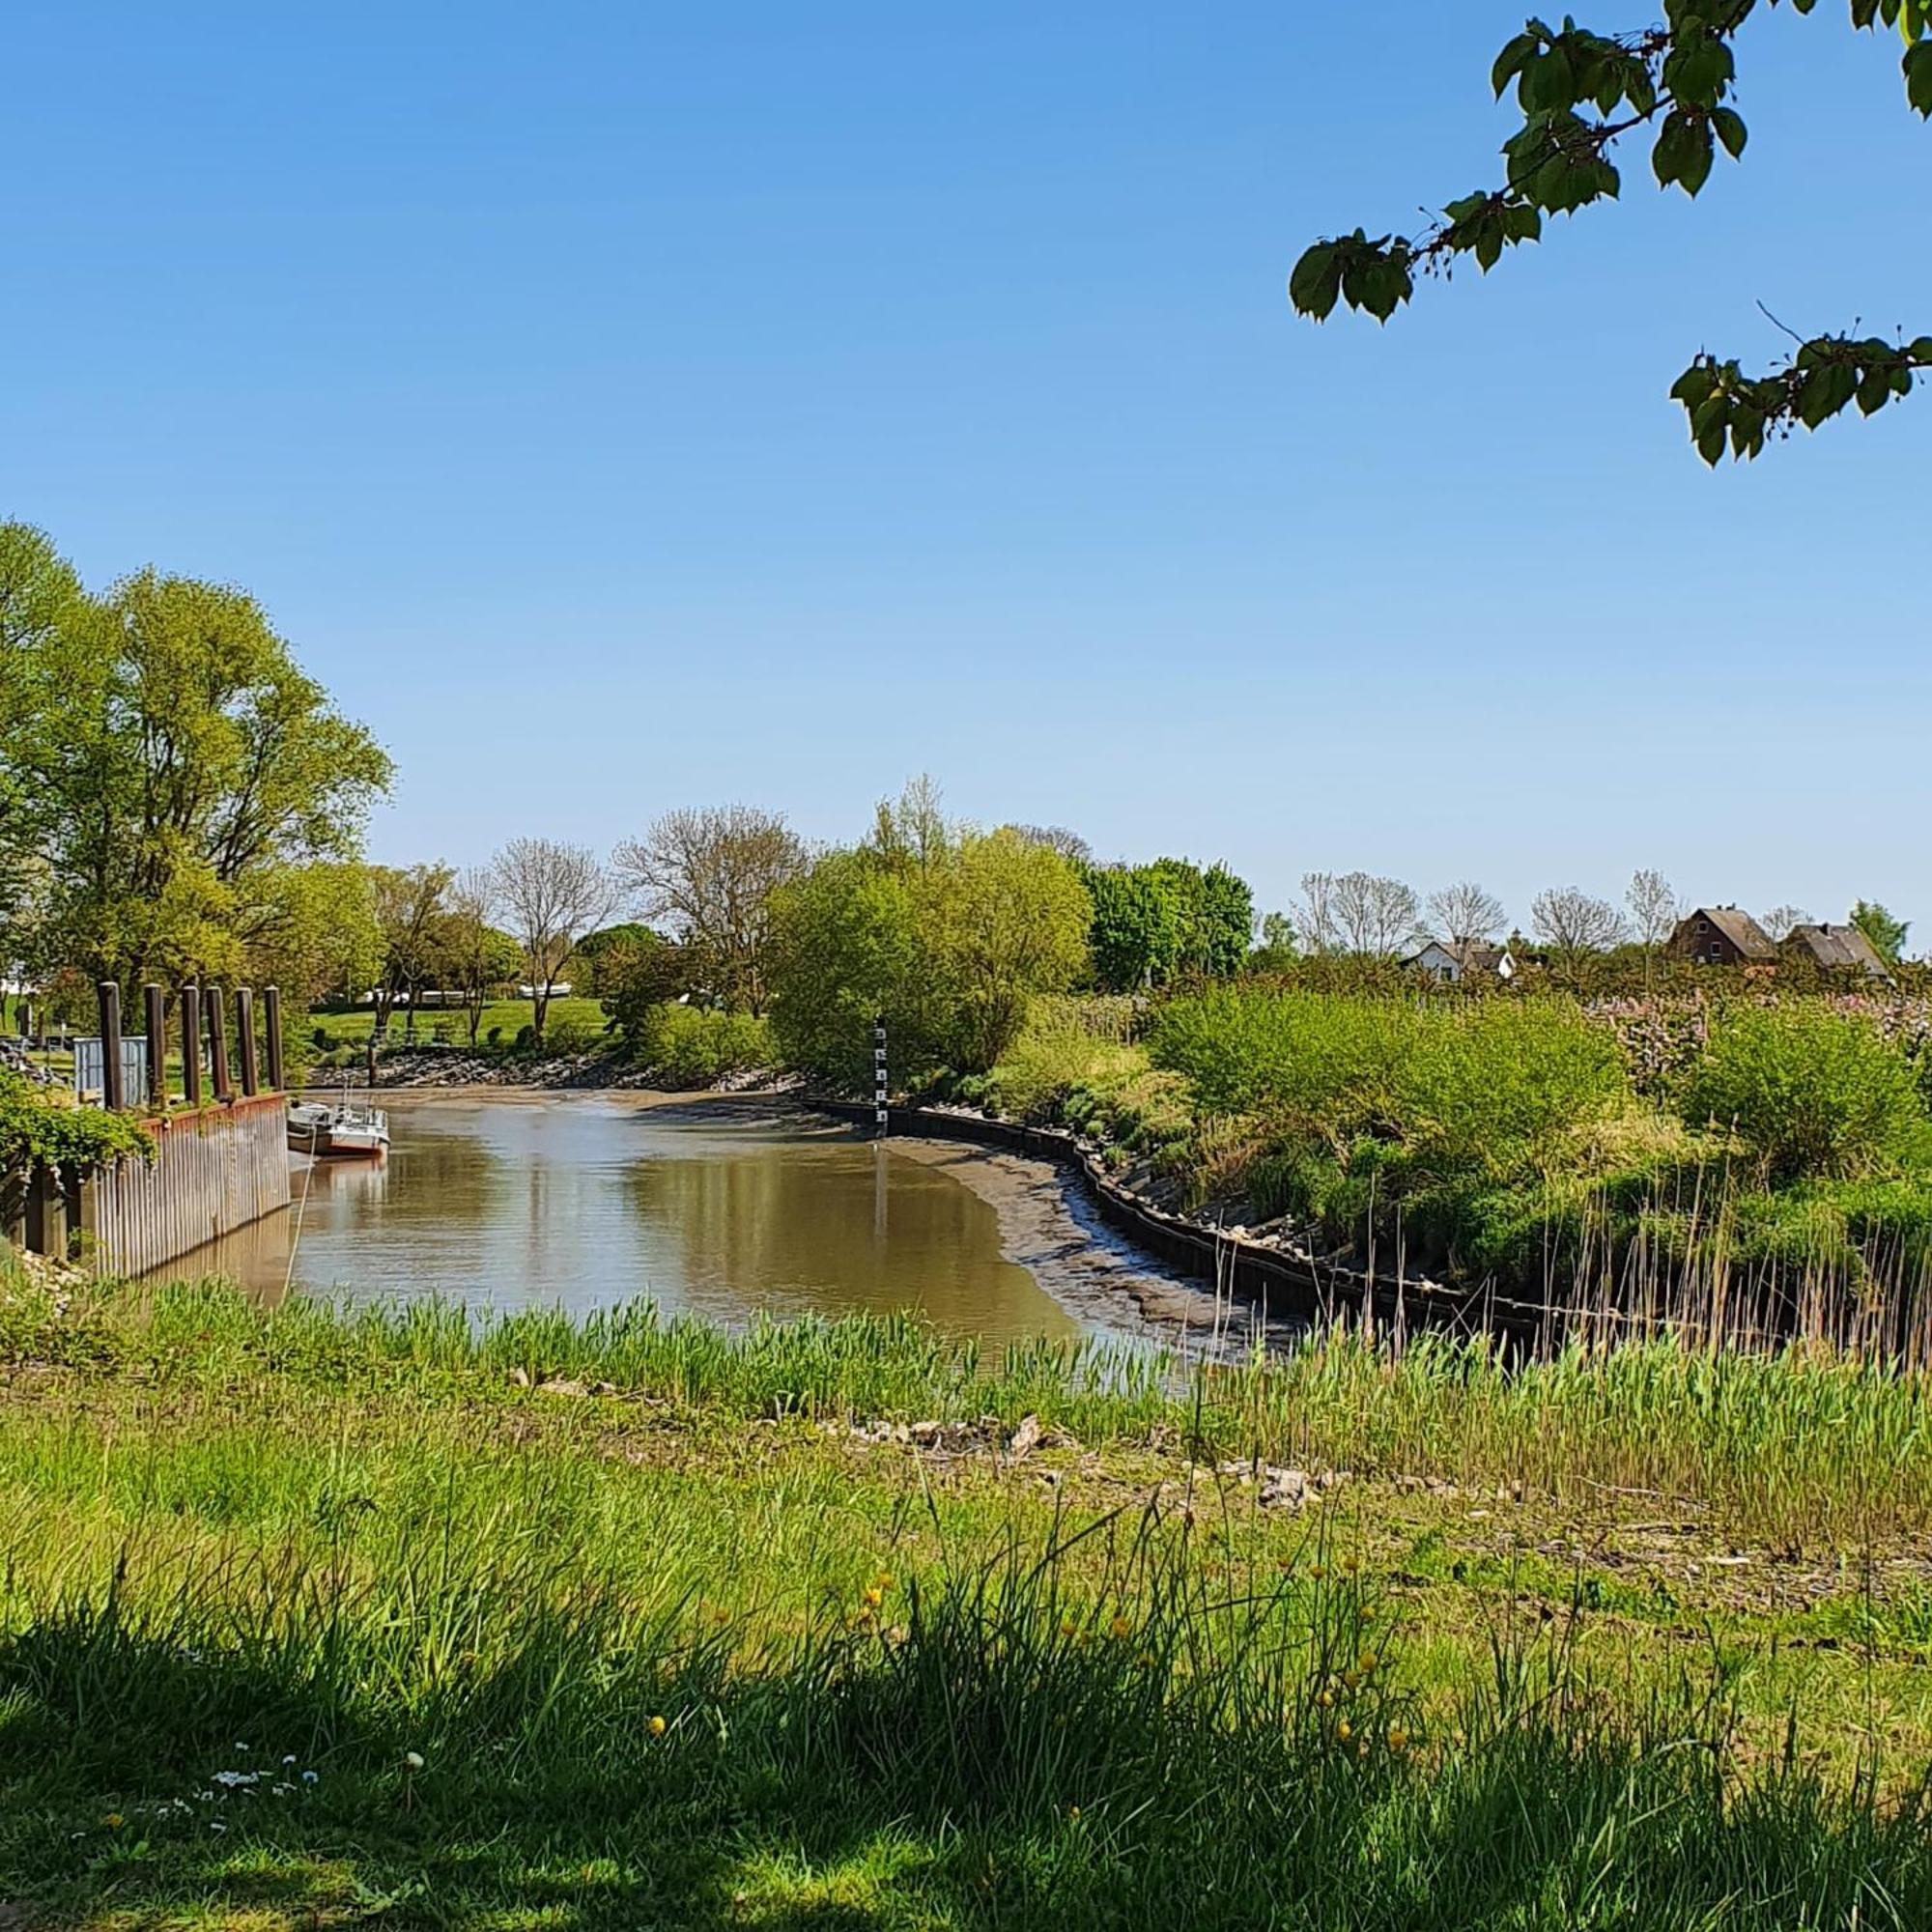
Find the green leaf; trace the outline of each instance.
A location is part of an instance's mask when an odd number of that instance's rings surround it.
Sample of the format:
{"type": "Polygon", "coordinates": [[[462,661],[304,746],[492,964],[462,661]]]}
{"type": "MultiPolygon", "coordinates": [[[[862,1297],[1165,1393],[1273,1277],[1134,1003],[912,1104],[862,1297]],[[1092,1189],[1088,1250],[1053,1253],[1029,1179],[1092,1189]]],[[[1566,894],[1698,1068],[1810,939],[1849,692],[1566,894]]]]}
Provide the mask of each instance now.
{"type": "Polygon", "coordinates": [[[1304,252],[1291,275],[1289,287],[1290,299],[1296,311],[1320,321],[1332,313],[1340,294],[1341,280],[1337,249],[1333,243],[1318,243],[1304,252]]]}
{"type": "Polygon", "coordinates": [[[1891,400],[1892,390],[1889,369],[1876,368],[1867,372],[1857,388],[1857,402],[1862,415],[1869,417],[1885,407],[1891,400]]]}
{"type": "Polygon", "coordinates": [[[1733,160],[1741,158],[1747,141],[1747,128],[1742,117],[1734,110],[1727,107],[1719,107],[1712,115],[1712,124],[1718,139],[1733,160]]]}
{"type": "Polygon", "coordinates": [[[1519,99],[1526,114],[1568,109],[1577,98],[1574,71],[1568,51],[1558,44],[1531,62],[1524,69],[1519,88],[1519,99]]]}
{"type": "Polygon", "coordinates": [[[1495,96],[1499,99],[1510,83],[1521,71],[1526,62],[1540,49],[1541,43],[1537,35],[1526,32],[1514,38],[1502,50],[1492,70],[1492,82],[1495,96]]]}
{"type": "Polygon", "coordinates": [[[1910,347],[1908,353],[1914,361],[1932,367],[1932,335],[1925,335],[1915,340],[1910,347]]]}
{"type": "Polygon", "coordinates": [[[1672,399],[1682,403],[1688,411],[1694,411],[1710,394],[1715,384],[1715,376],[1706,364],[1699,362],[1687,369],[1669,392],[1672,399]]]}
{"type": "Polygon", "coordinates": [[[1910,48],[1904,59],[1903,66],[1909,103],[1923,117],[1932,118],[1932,40],[1922,40],[1910,48]]]}
{"type": "Polygon", "coordinates": [[[1720,419],[1695,437],[1695,444],[1699,454],[1709,466],[1716,467],[1724,453],[1727,438],[1726,425],[1720,419]]]}
{"type": "Polygon", "coordinates": [[[1693,198],[1707,182],[1714,162],[1714,144],[1710,123],[1682,113],[1671,114],[1652,158],[1661,185],[1667,185],[1674,182],[1693,198]]]}

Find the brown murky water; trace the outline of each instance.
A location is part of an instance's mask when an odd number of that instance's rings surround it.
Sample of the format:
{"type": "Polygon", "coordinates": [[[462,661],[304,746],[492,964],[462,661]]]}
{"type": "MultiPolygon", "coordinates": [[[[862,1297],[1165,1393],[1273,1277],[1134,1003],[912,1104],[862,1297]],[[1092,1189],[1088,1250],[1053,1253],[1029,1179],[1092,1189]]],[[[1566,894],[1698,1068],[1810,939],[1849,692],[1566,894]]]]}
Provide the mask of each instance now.
{"type": "Polygon", "coordinates": [[[168,1273],[227,1273],[261,1294],[278,1295],[285,1285],[355,1300],[440,1297],[501,1310],[534,1303],[584,1310],[649,1296],[664,1309],[732,1323],[760,1309],[781,1316],[917,1310],[947,1330],[995,1342],[1093,1332],[1092,1314],[1076,1316],[1044,1292],[1031,1272],[1004,1258],[995,1208],[948,1172],[845,1131],[739,1101],[650,1105],[634,1096],[417,1095],[388,1094],[393,1148],[385,1163],[298,1163],[293,1180],[299,1207],[177,1263],[168,1273]]]}

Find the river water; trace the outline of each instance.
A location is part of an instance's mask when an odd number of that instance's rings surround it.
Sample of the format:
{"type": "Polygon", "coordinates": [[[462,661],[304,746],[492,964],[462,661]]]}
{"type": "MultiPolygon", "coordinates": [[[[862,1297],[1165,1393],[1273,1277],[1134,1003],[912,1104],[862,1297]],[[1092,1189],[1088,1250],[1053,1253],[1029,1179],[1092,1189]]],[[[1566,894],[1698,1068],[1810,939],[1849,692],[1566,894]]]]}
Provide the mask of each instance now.
{"type": "Polygon", "coordinates": [[[502,1310],[537,1303],[582,1311],[649,1296],[663,1309],[736,1323],[757,1309],[779,1316],[917,1310],[944,1329],[994,1342],[1090,1334],[1115,1324],[1092,1306],[1065,1306],[1004,1253],[996,1208],[944,1166],[808,1117],[743,1101],[654,1102],[643,1095],[396,1094],[378,1096],[389,1109],[393,1148],[384,1164],[297,1161],[294,1208],[174,1264],[166,1273],[225,1273],[268,1298],[289,1286],[353,1300],[440,1297],[502,1310]]]}

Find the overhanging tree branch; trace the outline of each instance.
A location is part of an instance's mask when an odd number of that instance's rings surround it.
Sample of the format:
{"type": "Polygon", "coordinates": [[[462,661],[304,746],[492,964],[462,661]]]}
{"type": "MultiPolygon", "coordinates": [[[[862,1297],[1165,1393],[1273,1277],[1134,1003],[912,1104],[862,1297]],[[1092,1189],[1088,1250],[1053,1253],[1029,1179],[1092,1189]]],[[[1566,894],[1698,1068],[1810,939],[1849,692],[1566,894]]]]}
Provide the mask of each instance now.
{"type": "MultiPolygon", "coordinates": [[[[1455,200],[1418,236],[1370,239],[1364,229],[1318,242],[1302,255],[1289,281],[1295,310],[1322,322],[1342,303],[1385,322],[1413,296],[1417,275],[1449,275],[1458,257],[1472,256],[1486,274],[1509,248],[1541,239],[1545,218],[1620,196],[1622,181],[1610,156],[1618,140],[1641,127],[1657,127],[1650,161],[1658,182],[1696,197],[1710,178],[1719,147],[1735,161],[1745,153],[1748,129],[1737,109],[1734,40],[1760,0],[1666,0],[1666,25],[1610,37],[1565,19],[1560,31],[1534,17],[1500,52],[1491,75],[1498,99],[1514,85],[1524,125],[1503,147],[1508,170],[1501,186],[1455,200]]],[[[1772,435],[1787,435],[1799,423],[1812,430],[1855,403],[1865,416],[1911,393],[1918,371],[1932,370],[1932,335],[1891,341],[1845,334],[1804,339],[1788,362],[1760,377],[1745,375],[1740,363],[1701,353],[1671,391],[1685,409],[1695,446],[1706,462],[1755,457],[1772,435]]],[[[1849,0],[1854,28],[1895,27],[1905,43],[1903,72],[1909,105],[1932,119],[1932,0],[1849,0]]],[[[1799,14],[1812,13],[1817,0],[1786,0],[1799,14]]]]}

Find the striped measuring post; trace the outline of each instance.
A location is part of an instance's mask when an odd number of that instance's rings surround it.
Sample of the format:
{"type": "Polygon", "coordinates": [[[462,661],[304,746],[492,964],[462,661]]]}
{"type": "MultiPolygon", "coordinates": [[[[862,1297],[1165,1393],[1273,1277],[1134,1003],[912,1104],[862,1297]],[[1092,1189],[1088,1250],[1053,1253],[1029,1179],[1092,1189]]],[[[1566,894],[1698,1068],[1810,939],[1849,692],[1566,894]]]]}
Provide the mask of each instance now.
{"type": "Polygon", "coordinates": [[[875,1124],[881,1138],[889,1132],[890,1120],[888,1097],[887,1034],[882,1017],[873,1030],[875,1124]]]}

